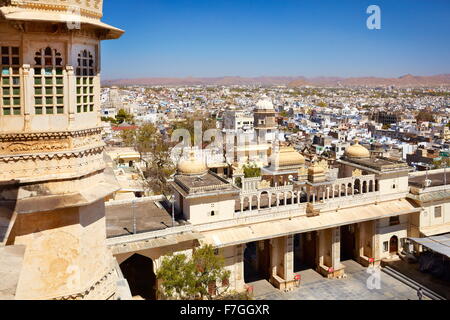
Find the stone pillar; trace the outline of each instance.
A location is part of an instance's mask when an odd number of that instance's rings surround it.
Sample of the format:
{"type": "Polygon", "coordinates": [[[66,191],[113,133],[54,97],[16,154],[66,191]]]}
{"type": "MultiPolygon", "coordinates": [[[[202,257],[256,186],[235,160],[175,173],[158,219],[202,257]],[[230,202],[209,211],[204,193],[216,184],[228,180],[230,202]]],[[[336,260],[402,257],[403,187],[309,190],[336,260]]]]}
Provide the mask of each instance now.
{"type": "Polygon", "coordinates": [[[358,241],[357,243],[359,251],[358,259],[360,264],[364,266],[368,266],[372,264],[370,259],[373,259],[373,263],[377,265],[380,263],[379,244],[379,240],[378,221],[369,221],[361,223],[359,225],[357,237],[358,241]]]}
{"type": "Polygon", "coordinates": [[[340,227],[335,227],[337,228],[333,228],[319,231],[319,264],[318,269],[321,274],[328,278],[342,278],[344,275],[344,271],[345,267],[341,264],[340,257],[340,227]]]}
{"type": "Polygon", "coordinates": [[[244,291],[245,289],[244,268],[244,255],[245,245],[240,244],[242,245],[239,245],[235,246],[235,257],[234,274],[235,274],[234,278],[234,282],[235,290],[239,292],[244,291]]]}
{"type": "Polygon", "coordinates": [[[30,130],[30,115],[33,114],[32,110],[34,103],[33,99],[34,95],[34,69],[31,69],[30,64],[24,64],[22,68],[22,73],[23,81],[22,79],[23,86],[21,94],[21,101],[23,105],[24,119],[24,130],[30,130]]]}
{"type": "Polygon", "coordinates": [[[271,240],[271,277],[270,281],[273,285],[279,289],[284,291],[288,291],[292,289],[295,285],[294,264],[294,237],[291,235],[283,237],[274,239],[271,240]]]}
{"type": "Polygon", "coordinates": [[[69,126],[71,129],[74,125],[77,106],[77,87],[76,78],[73,66],[66,66],[65,89],[64,87],[65,93],[65,111],[69,116],[69,126]]]}

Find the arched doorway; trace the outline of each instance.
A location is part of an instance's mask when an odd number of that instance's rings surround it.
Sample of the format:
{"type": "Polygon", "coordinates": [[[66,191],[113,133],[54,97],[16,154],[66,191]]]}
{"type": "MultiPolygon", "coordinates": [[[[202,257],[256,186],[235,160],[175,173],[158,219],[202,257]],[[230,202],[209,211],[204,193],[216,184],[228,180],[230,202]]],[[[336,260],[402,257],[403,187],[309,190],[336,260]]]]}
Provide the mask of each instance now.
{"type": "Polygon", "coordinates": [[[390,240],[390,254],[397,254],[398,252],[398,238],[397,236],[393,236],[390,240]]]}
{"type": "Polygon", "coordinates": [[[125,278],[128,282],[131,292],[132,296],[140,296],[147,300],[156,300],[156,276],[154,272],[153,263],[152,259],[146,257],[138,254],[135,254],[119,265],[125,278]]]}

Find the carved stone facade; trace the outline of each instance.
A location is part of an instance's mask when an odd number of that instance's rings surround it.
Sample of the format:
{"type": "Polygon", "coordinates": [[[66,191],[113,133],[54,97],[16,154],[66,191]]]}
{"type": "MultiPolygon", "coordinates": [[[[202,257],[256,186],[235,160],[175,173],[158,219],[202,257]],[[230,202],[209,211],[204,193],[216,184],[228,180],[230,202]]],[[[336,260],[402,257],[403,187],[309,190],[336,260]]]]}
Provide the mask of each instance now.
{"type": "Polygon", "coordinates": [[[111,252],[106,246],[106,232],[104,199],[118,188],[105,173],[104,152],[105,145],[101,137],[100,100],[100,40],[119,38],[123,31],[101,23],[103,1],[99,0],[12,0],[0,2],[0,52],[1,56],[0,103],[0,211],[13,208],[6,229],[4,244],[26,246],[22,267],[16,291],[16,299],[114,299],[117,278],[111,252]],[[5,91],[9,96],[3,99],[5,91]]]}

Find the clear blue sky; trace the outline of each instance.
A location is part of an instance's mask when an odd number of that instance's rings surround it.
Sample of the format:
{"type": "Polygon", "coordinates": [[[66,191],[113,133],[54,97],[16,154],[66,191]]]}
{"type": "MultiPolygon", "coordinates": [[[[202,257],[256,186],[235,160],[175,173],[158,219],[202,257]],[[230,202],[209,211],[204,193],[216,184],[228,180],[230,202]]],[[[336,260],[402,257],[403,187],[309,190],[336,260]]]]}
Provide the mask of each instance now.
{"type": "Polygon", "coordinates": [[[450,73],[450,0],[319,0],[105,0],[103,21],[125,30],[125,34],[120,40],[103,41],[103,79],[152,77],[279,76],[367,76],[398,77],[406,74],[427,75],[450,73]],[[367,30],[366,21],[369,16],[366,12],[367,7],[373,3],[381,7],[382,30],[367,30]]]}

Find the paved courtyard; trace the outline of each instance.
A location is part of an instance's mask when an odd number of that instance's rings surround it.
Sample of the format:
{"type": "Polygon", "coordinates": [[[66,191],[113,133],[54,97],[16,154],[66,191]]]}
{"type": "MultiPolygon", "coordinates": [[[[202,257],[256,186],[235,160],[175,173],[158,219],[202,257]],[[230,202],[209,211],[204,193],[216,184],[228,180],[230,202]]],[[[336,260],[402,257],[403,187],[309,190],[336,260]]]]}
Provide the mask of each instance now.
{"type": "Polygon", "coordinates": [[[273,287],[266,281],[260,281],[253,283],[254,289],[255,299],[260,300],[418,300],[417,292],[413,289],[390,276],[381,272],[381,290],[369,290],[367,287],[367,280],[370,276],[365,268],[354,261],[347,261],[342,263],[346,266],[347,279],[326,279],[313,270],[307,270],[300,272],[303,280],[300,288],[288,293],[281,292],[273,287]]]}

